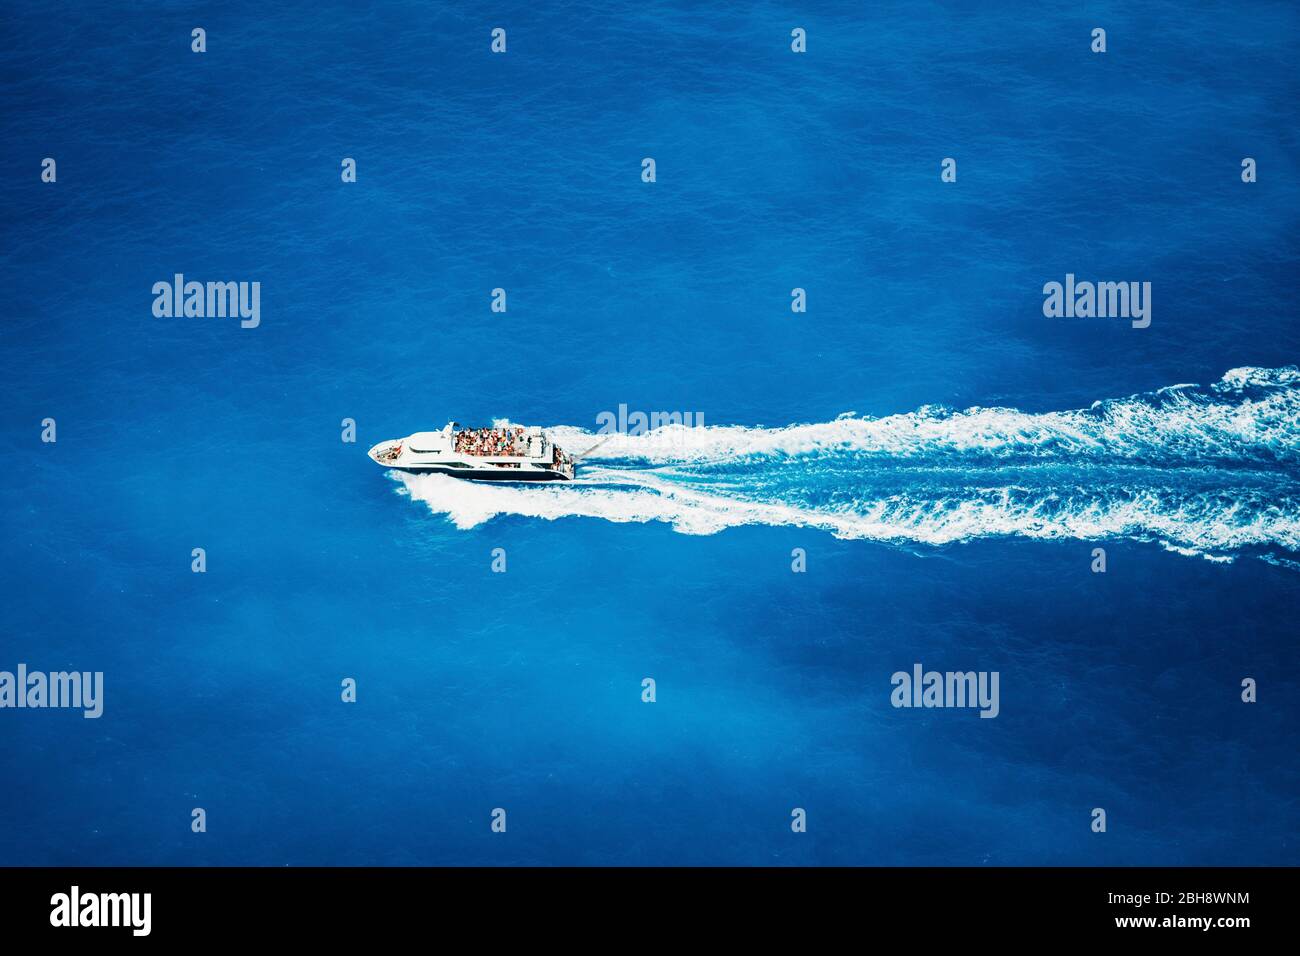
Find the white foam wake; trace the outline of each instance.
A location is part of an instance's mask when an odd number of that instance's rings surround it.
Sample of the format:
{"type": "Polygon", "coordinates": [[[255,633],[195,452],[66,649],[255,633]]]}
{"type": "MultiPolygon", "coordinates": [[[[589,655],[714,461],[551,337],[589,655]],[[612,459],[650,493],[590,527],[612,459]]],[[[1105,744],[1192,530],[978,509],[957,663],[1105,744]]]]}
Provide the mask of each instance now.
{"type": "Polygon", "coordinates": [[[1229,495],[1197,493],[1185,496],[1167,488],[1079,493],[1063,498],[1058,490],[1017,487],[970,487],[942,497],[930,498],[901,493],[833,509],[820,509],[775,501],[756,501],[680,485],[651,472],[635,476],[601,471],[576,482],[544,486],[476,484],[436,475],[400,475],[406,492],[436,513],[446,514],[459,528],[471,528],[501,514],[550,520],[573,517],[598,518],[616,523],[661,521],[686,534],[708,534],[743,525],[793,526],[822,529],[840,538],[941,545],[987,537],[1012,536],[1046,540],[1126,538],[1155,541],[1183,553],[1222,557],[1247,548],[1277,546],[1293,551],[1300,550],[1300,518],[1255,489],[1239,488],[1229,495]]]}
{"type": "Polygon", "coordinates": [[[896,459],[936,458],[957,456],[994,458],[1082,456],[1132,460],[1300,460],[1300,369],[1289,367],[1280,369],[1234,368],[1213,386],[1176,385],[1148,394],[1094,403],[1090,408],[1058,412],[1030,413],[1008,408],[975,408],[959,411],[931,405],[910,413],[875,418],[846,413],[829,422],[776,427],[667,425],[642,434],[601,436],[579,428],[556,426],[550,430],[561,446],[579,452],[608,437],[591,456],[596,459],[630,458],[654,464],[713,461],[770,455],[796,456],[851,451],[864,455],[896,459]]]}
{"type": "MultiPolygon", "coordinates": [[[[398,474],[403,492],[466,529],[503,514],[550,520],[582,516],[614,522],[662,522],[685,534],[709,534],[745,524],[818,528],[838,537],[935,546],[992,537],[1092,540],[1119,538],[1158,542],[1172,550],[1226,561],[1245,551],[1270,556],[1285,567],[1283,552],[1300,552],[1300,486],[1294,465],[1300,460],[1300,374],[1294,369],[1236,369],[1213,387],[1178,386],[1143,396],[1098,403],[1086,410],[1032,414],[1011,409],[923,410],[879,419],[842,416],[831,422],[771,429],[725,426],[693,429],[671,426],[638,436],[617,435],[600,447],[571,483],[538,485],[470,483],[442,476],[398,474]]],[[[562,426],[548,429],[562,446],[580,452],[600,439],[585,430],[562,426]]]]}

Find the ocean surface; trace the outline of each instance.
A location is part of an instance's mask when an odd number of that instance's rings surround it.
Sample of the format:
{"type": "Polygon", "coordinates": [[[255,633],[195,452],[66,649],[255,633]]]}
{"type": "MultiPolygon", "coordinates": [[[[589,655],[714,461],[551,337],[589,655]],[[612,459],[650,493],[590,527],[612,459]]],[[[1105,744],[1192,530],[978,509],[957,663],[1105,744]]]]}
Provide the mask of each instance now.
{"type": "Polygon", "coordinates": [[[103,671],[104,713],[0,708],[0,864],[958,864],[1300,864],[1300,647],[1300,428],[1298,8],[1288,3],[591,4],[79,4],[58,10],[11,0],[0,7],[2,497],[0,669],[103,671]],[[539,424],[575,454],[603,441],[597,417],[621,408],[701,415],[704,425],[614,435],[589,453],[572,484],[487,486],[386,472],[364,454],[373,443],[456,422],[539,424]],[[999,672],[1000,713],[891,706],[891,674],[925,669],[999,672]],[[1151,282],[1151,322],[1043,316],[1044,283],[1079,280],[1151,282]],[[260,321],[154,315],[153,285],[179,274],[196,281],[260,281],[260,321]],[[1090,52],[1092,28],[1107,29],[1107,52],[1090,52]],[[491,53],[492,28],[507,30],[507,52],[491,53]]]}

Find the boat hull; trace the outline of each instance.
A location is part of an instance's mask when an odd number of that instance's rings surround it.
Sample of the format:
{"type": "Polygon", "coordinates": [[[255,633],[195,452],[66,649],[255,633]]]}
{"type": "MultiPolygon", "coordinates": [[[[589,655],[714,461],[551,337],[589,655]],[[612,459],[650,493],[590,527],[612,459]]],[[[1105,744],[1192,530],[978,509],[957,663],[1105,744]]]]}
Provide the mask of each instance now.
{"type": "Polygon", "coordinates": [[[471,469],[432,465],[393,465],[392,470],[413,474],[441,474],[462,480],[477,481],[512,482],[533,482],[566,481],[571,480],[568,476],[555,471],[494,468],[471,469]]]}

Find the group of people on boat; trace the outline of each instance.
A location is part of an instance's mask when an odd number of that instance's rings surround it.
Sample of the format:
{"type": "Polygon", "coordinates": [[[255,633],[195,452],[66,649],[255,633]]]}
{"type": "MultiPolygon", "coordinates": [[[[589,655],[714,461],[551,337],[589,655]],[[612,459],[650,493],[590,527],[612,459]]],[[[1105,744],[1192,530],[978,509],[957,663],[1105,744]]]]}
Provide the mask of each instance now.
{"type": "Polygon", "coordinates": [[[571,456],[560,450],[559,446],[554,446],[552,468],[573,478],[573,460],[571,456]]]}
{"type": "Polygon", "coordinates": [[[487,456],[521,455],[524,442],[524,428],[519,426],[511,426],[503,428],[468,429],[457,433],[455,439],[455,451],[464,454],[487,456]]]}

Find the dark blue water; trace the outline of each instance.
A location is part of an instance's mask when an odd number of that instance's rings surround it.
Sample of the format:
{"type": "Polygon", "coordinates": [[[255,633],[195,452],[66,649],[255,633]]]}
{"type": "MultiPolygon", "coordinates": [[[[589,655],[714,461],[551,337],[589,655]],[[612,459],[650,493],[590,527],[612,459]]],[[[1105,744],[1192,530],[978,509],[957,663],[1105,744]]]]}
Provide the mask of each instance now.
{"type": "Polygon", "coordinates": [[[571,863],[1202,864],[1299,863],[1295,609],[1300,595],[1300,333],[1293,304],[1297,260],[1296,9],[1289,4],[893,5],[804,8],[621,4],[473,9],[455,4],[231,4],[210,8],[6,5],[1,14],[4,419],[1,669],[104,671],[105,713],[0,709],[0,864],[571,863]],[[702,413],[707,429],[615,438],[566,487],[483,487],[387,475],[364,456],[370,444],[455,420],[541,423],[574,451],[618,405],[702,413]],[[999,671],[1001,714],[892,708],[890,676],[919,662],[928,669],[999,671]],[[1044,317],[1042,287],[1065,278],[1152,282],[1152,323],[1044,317]],[[261,282],[261,321],[154,317],[152,285],[173,277],[261,282]],[[1089,52],[1092,27],[1108,29],[1108,53],[1089,52]],[[494,26],[508,30],[507,54],[489,52],[494,26]],[[807,809],[808,833],[790,832],[793,807],[807,809]],[[795,26],[808,30],[808,53],[789,51],[795,26]],[[939,181],[944,156],[958,160],[957,183],[939,181]],[[1239,700],[1244,677],[1259,681],[1258,703],[1239,700]],[[358,182],[340,182],[342,158],[357,159],[358,182]],[[807,289],[808,312],[790,312],[792,288],[807,289]],[[1090,832],[1092,808],[1107,809],[1107,833],[1090,832]],[[190,832],[192,808],[208,811],[207,833],[190,832]],[[207,29],[207,53],[190,52],[193,27],[207,29]],[[1258,160],[1259,182],[1240,181],[1245,156],[1258,160]],[[507,833],[489,832],[495,807],[508,810],[507,833]],[[57,159],[57,182],[40,182],[42,158],[57,159]],[[191,573],[191,549],[206,549],[207,573],[191,573]],[[1106,548],[1107,573],[1090,572],[1093,548],[1106,548]],[[340,702],[343,678],[357,680],[357,703],[340,702]],[[42,419],[57,420],[57,443],[41,442],[42,419]]]}

